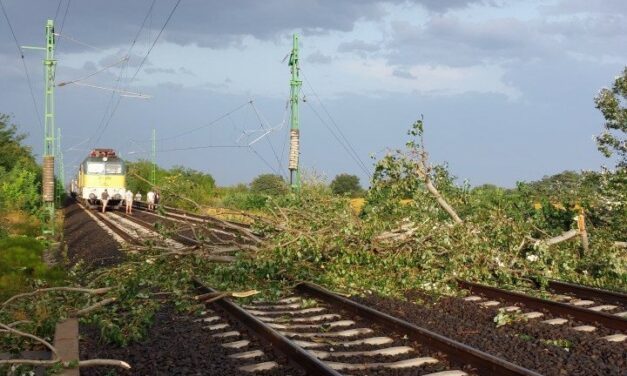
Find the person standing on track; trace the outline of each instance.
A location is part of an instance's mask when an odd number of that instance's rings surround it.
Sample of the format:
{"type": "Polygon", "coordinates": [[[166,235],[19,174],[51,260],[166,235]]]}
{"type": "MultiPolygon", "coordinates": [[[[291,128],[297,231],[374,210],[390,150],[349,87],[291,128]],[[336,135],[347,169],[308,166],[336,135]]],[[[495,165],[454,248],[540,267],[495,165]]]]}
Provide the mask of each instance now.
{"type": "Polygon", "coordinates": [[[161,199],[159,191],[157,191],[155,192],[155,196],[154,201],[156,209],[158,207],[160,202],[160,197],[161,199]]]}
{"type": "Polygon", "coordinates": [[[102,208],[102,213],[105,213],[109,198],[109,195],[107,189],[106,189],[102,192],[101,196],[102,208]]]}
{"type": "Polygon", "coordinates": [[[126,214],[132,214],[133,198],[133,194],[131,190],[127,190],[125,194],[126,214]]]}
{"type": "Polygon", "coordinates": [[[147,193],[147,200],[148,210],[153,211],[154,211],[155,194],[152,190],[147,193]]]}

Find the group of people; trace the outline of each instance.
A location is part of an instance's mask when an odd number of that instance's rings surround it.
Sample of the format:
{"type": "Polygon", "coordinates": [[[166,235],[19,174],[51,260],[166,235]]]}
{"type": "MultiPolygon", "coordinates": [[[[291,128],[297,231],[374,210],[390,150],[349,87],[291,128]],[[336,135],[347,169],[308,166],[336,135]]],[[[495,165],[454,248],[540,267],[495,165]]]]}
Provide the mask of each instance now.
{"type": "MultiPolygon", "coordinates": [[[[141,201],[142,197],[141,193],[137,192],[134,196],[132,190],[128,190],[124,193],[123,197],[124,203],[125,201],[126,214],[132,214],[133,200],[137,201],[141,201]]],[[[158,205],[160,200],[160,196],[159,192],[153,192],[152,190],[147,193],[147,200],[148,210],[153,211],[155,210],[156,205],[158,205]]],[[[101,195],[102,208],[102,212],[105,213],[108,202],[110,197],[108,192],[106,188],[101,195]]]]}

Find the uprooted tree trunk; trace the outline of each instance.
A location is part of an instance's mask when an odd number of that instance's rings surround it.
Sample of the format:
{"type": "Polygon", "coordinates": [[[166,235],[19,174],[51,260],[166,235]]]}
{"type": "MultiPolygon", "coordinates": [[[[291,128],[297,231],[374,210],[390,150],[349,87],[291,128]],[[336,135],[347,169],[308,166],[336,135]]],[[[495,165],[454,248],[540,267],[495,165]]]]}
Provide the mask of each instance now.
{"type": "Polygon", "coordinates": [[[419,136],[419,145],[411,144],[418,149],[414,150],[417,155],[417,159],[416,172],[423,181],[427,189],[434,197],[442,209],[446,211],[456,224],[462,224],[462,220],[453,208],[445,199],[433,184],[431,177],[432,168],[428,160],[428,154],[424,145],[423,123],[422,119],[414,124],[411,134],[419,136]]]}
{"type": "Polygon", "coordinates": [[[462,220],[457,213],[453,208],[444,198],[434,185],[430,177],[430,169],[431,169],[426,160],[426,152],[424,152],[424,158],[419,163],[417,170],[418,175],[421,177],[428,191],[434,196],[440,207],[446,211],[456,224],[460,224],[464,222],[462,220]]]}
{"type": "MultiPolygon", "coordinates": [[[[424,145],[423,124],[422,119],[415,122],[409,134],[418,137],[418,143],[411,141],[407,144],[413,157],[412,161],[415,165],[414,171],[424,184],[427,190],[435,199],[438,204],[451,218],[457,224],[461,224],[463,221],[452,206],[438,190],[431,179],[432,167],[429,162],[428,157],[428,153],[424,145]]],[[[380,242],[389,244],[406,241],[418,230],[413,223],[411,224],[403,224],[397,229],[383,233],[374,238],[375,242],[380,242]]]]}

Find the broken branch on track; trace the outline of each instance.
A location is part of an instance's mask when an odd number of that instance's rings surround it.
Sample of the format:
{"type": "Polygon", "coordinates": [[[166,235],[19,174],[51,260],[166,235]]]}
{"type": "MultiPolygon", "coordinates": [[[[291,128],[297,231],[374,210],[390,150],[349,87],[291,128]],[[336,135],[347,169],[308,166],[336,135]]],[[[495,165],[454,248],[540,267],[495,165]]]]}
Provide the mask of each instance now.
{"type": "Polygon", "coordinates": [[[77,292],[90,294],[95,295],[101,295],[111,291],[114,287],[109,287],[94,289],[78,287],[52,287],[50,288],[44,288],[35,290],[31,292],[18,294],[13,296],[5,301],[2,305],[1,308],[5,307],[15,300],[25,297],[31,296],[42,293],[49,292],[54,292],[58,291],[65,292],[77,292]]]}

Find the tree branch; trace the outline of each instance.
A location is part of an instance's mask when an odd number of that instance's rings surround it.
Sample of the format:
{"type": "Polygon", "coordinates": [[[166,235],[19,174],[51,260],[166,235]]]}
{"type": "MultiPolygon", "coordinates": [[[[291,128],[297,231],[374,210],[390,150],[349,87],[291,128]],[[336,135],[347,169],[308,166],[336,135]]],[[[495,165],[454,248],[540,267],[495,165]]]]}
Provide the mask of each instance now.
{"type": "Polygon", "coordinates": [[[18,294],[13,296],[7,300],[2,304],[2,308],[3,308],[13,301],[20,298],[31,296],[41,293],[54,291],[77,292],[86,293],[95,295],[99,295],[104,294],[114,288],[109,287],[94,289],[74,287],[53,287],[51,288],[46,288],[38,289],[34,291],[26,293],[18,294]]]}
{"type": "Polygon", "coordinates": [[[116,298],[112,297],[113,298],[106,298],[90,306],[77,311],[71,316],[75,317],[78,317],[92,312],[104,306],[112,303],[116,301],[116,298]]]}

